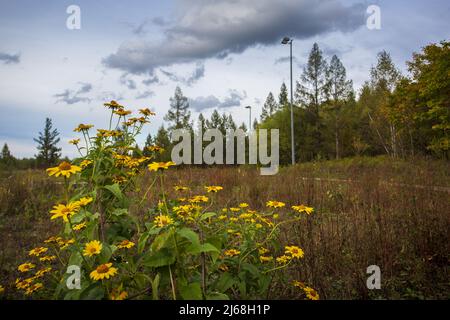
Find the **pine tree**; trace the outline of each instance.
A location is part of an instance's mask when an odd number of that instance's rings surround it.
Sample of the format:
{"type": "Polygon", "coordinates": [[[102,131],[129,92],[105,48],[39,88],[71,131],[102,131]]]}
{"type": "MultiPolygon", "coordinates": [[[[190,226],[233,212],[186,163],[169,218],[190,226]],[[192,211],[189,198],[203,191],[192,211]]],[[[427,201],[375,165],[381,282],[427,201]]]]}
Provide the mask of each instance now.
{"type": "Polygon", "coordinates": [[[154,140],[154,144],[158,146],[163,148],[165,150],[163,154],[158,154],[156,161],[169,161],[171,157],[171,146],[172,148],[171,142],[169,136],[169,132],[165,129],[163,125],[159,128],[159,129],[156,136],[154,140]]]}
{"type": "Polygon", "coordinates": [[[170,108],[168,112],[164,118],[164,120],[170,123],[168,130],[170,131],[174,129],[189,129],[192,127],[190,122],[190,118],[191,114],[189,110],[189,103],[187,97],[184,96],[181,89],[177,85],[175,92],[174,97],[170,98],[170,108]]]}
{"type": "Polygon", "coordinates": [[[283,82],[280,89],[279,100],[278,104],[278,108],[281,109],[288,106],[289,105],[288,94],[287,88],[284,82],[283,82]]]}
{"type": "Polygon", "coordinates": [[[261,121],[263,121],[267,119],[268,117],[272,116],[277,109],[277,107],[278,107],[276,103],[273,95],[272,92],[270,92],[266,99],[266,100],[263,107],[261,117],[261,121]]]}
{"type": "Polygon", "coordinates": [[[342,120],[341,117],[341,109],[345,103],[350,97],[353,90],[351,80],[347,80],[345,68],[337,56],[335,54],[331,60],[327,75],[328,75],[328,86],[329,102],[327,110],[327,114],[331,116],[334,128],[335,150],[335,155],[336,159],[340,159],[340,129],[342,120]]]}
{"type": "Polygon", "coordinates": [[[245,132],[247,132],[247,127],[245,123],[246,122],[242,122],[242,123],[239,128],[240,129],[241,129],[245,132]]]}
{"type": "Polygon", "coordinates": [[[299,104],[306,106],[312,112],[316,115],[318,115],[320,106],[327,98],[327,91],[328,87],[327,76],[327,64],[317,43],[314,44],[309,56],[308,62],[304,69],[299,82],[297,82],[296,94],[296,98],[299,104]]]}
{"type": "Polygon", "coordinates": [[[155,144],[152,137],[150,133],[147,136],[143,150],[143,155],[145,156],[149,156],[153,153],[147,148],[155,144]]]}
{"type": "Polygon", "coordinates": [[[200,133],[200,131],[204,134],[205,131],[207,127],[206,124],[206,120],[203,115],[204,114],[200,113],[198,118],[197,125],[198,130],[200,133]]]}
{"type": "Polygon", "coordinates": [[[253,125],[252,124],[253,130],[257,130],[259,124],[256,118],[254,118],[253,125]]]}
{"type": "Polygon", "coordinates": [[[226,127],[227,129],[236,130],[237,127],[235,122],[232,117],[231,113],[230,113],[227,118],[226,127]]]}
{"type": "Polygon", "coordinates": [[[10,166],[14,161],[15,160],[11,153],[7,144],[8,143],[5,143],[2,149],[2,151],[0,157],[0,162],[7,166],[10,166]]]}
{"type": "Polygon", "coordinates": [[[207,124],[209,129],[214,128],[220,129],[220,128],[222,124],[222,118],[218,111],[216,110],[214,110],[211,116],[210,120],[207,124]]]}
{"type": "Polygon", "coordinates": [[[53,129],[52,121],[50,118],[46,118],[44,131],[39,133],[39,137],[36,139],[35,137],[33,140],[38,143],[37,148],[39,152],[36,156],[37,159],[40,164],[47,166],[55,165],[61,156],[61,148],[58,148],[57,145],[60,141],[58,129],[53,129]]]}

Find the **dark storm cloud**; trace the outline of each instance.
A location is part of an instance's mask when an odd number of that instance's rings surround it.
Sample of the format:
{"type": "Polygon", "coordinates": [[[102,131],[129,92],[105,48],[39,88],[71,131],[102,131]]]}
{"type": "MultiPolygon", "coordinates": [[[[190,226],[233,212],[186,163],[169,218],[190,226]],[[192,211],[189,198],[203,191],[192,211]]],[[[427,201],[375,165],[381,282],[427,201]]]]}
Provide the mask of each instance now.
{"type": "Polygon", "coordinates": [[[137,74],[151,72],[156,68],[179,63],[187,63],[213,57],[221,59],[227,58],[229,54],[244,52],[247,48],[257,45],[270,45],[277,44],[283,36],[289,35],[298,39],[302,39],[337,30],[345,32],[355,30],[364,23],[365,13],[365,8],[362,4],[344,5],[338,0],[280,0],[275,3],[271,0],[223,0],[217,1],[197,0],[185,1],[180,1],[178,8],[181,13],[174,24],[163,27],[164,33],[164,38],[161,43],[137,40],[129,41],[121,45],[116,52],[103,59],[103,63],[108,67],[118,69],[137,74]]]}
{"type": "Polygon", "coordinates": [[[0,52],[0,61],[4,63],[5,64],[16,64],[20,62],[20,54],[9,54],[2,52],[0,52]]]}
{"type": "MultiPolygon", "coordinates": [[[[275,65],[285,63],[289,63],[290,61],[290,57],[288,56],[284,56],[286,57],[281,57],[276,59],[274,63],[275,65]]],[[[298,59],[296,57],[292,57],[292,60],[294,64],[298,64],[298,59]]]]}
{"type": "Polygon", "coordinates": [[[204,97],[201,96],[194,99],[189,99],[189,104],[191,108],[198,112],[208,109],[216,108],[219,109],[241,106],[241,101],[245,99],[247,95],[245,91],[241,92],[234,90],[229,90],[228,95],[221,100],[218,98],[212,95],[204,97]]]}
{"type": "Polygon", "coordinates": [[[70,105],[75,104],[79,102],[85,102],[90,103],[91,99],[81,95],[88,93],[93,89],[92,84],[88,83],[79,82],[80,88],[77,90],[73,90],[67,89],[62,92],[63,93],[56,94],[53,96],[57,98],[56,103],[63,102],[70,105]]]}

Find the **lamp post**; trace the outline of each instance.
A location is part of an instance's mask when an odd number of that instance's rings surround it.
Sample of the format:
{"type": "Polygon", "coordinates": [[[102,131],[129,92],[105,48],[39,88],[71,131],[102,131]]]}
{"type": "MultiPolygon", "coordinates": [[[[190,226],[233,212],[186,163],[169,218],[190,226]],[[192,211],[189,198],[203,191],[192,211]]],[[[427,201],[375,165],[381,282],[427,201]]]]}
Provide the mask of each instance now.
{"type": "Polygon", "coordinates": [[[248,131],[250,134],[251,128],[251,108],[253,107],[249,106],[244,107],[247,109],[249,109],[249,127],[248,131]]]}
{"type": "Polygon", "coordinates": [[[293,39],[292,39],[288,37],[284,37],[281,43],[284,45],[289,44],[290,46],[290,101],[291,121],[291,148],[292,164],[295,164],[295,158],[294,139],[294,131],[293,110],[293,78],[292,73],[293,75],[292,62],[292,45],[293,39]]]}

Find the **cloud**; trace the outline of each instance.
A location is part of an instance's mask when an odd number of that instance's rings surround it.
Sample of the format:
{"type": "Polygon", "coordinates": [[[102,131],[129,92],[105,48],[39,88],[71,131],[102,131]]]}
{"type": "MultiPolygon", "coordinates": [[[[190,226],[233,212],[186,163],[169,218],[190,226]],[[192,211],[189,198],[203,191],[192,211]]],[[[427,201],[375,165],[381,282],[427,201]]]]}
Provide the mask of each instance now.
{"type": "Polygon", "coordinates": [[[124,99],[124,97],[122,94],[118,94],[114,92],[110,91],[102,91],[96,99],[104,102],[108,102],[112,100],[119,101],[124,99]]]}
{"type": "Polygon", "coordinates": [[[79,102],[85,102],[90,103],[91,101],[92,100],[86,97],[80,95],[88,93],[93,89],[92,84],[88,83],[79,82],[80,88],[76,91],[68,89],[64,90],[64,92],[57,94],[53,96],[57,98],[56,103],[61,102],[71,105],[71,104],[75,104],[79,102]]]}
{"type": "Polygon", "coordinates": [[[186,78],[184,77],[179,76],[174,73],[161,69],[160,70],[161,72],[171,80],[175,82],[180,82],[188,86],[191,86],[199,80],[204,77],[205,73],[205,67],[203,63],[197,62],[196,66],[194,70],[190,76],[186,78]]]}
{"type": "Polygon", "coordinates": [[[153,91],[148,90],[138,94],[135,98],[138,99],[143,99],[151,97],[155,94],[154,93],[153,91]]]}
{"type": "MultiPolygon", "coordinates": [[[[290,62],[290,56],[286,56],[278,58],[277,58],[274,63],[275,65],[279,64],[288,63],[290,62]]],[[[298,64],[298,60],[297,58],[293,56],[292,59],[293,63],[298,65],[299,63],[298,64]]]]}
{"type": "Polygon", "coordinates": [[[241,101],[247,97],[246,91],[240,92],[234,89],[229,91],[227,96],[221,100],[215,96],[211,95],[204,97],[200,96],[193,99],[189,99],[189,104],[194,110],[198,112],[202,111],[206,109],[210,109],[214,108],[219,109],[235,107],[241,106],[241,101]]]}
{"type": "Polygon", "coordinates": [[[155,83],[159,83],[159,79],[158,76],[154,75],[150,75],[150,77],[149,78],[142,81],[143,84],[148,86],[155,83]]]}
{"type": "Polygon", "coordinates": [[[5,64],[16,64],[20,62],[20,54],[9,54],[2,52],[0,52],[0,61],[1,61],[5,64]]]}
{"type": "Polygon", "coordinates": [[[128,89],[132,90],[136,89],[136,84],[134,80],[128,78],[128,74],[127,73],[123,73],[119,80],[121,84],[126,86],[128,89]]]}
{"type": "Polygon", "coordinates": [[[362,4],[355,4],[345,7],[340,0],[280,0],[274,4],[273,0],[236,0],[232,1],[222,0],[217,1],[197,0],[180,0],[177,8],[179,13],[172,24],[163,26],[164,37],[161,42],[138,39],[127,41],[120,46],[116,52],[104,58],[103,62],[107,67],[137,74],[152,72],[155,68],[169,66],[174,64],[187,63],[209,58],[223,59],[234,53],[241,53],[250,47],[257,45],[271,45],[278,44],[283,36],[288,35],[297,39],[304,39],[334,31],[340,31],[345,32],[352,31],[364,24],[365,8],[362,4]]]}

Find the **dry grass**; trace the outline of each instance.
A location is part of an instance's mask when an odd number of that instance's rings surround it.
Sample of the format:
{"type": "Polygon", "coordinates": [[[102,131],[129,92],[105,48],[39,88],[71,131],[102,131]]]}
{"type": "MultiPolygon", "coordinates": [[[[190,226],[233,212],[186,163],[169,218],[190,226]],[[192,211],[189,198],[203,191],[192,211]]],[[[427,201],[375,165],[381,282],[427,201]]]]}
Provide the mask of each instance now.
{"type": "MultiPolygon", "coordinates": [[[[260,176],[256,168],[212,167],[207,168],[187,167],[168,171],[165,183],[168,192],[172,198],[178,197],[171,188],[175,184],[191,186],[193,194],[200,194],[204,185],[222,185],[224,189],[217,198],[216,207],[220,208],[246,202],[254,209],[264,210],[266,200],[276,200],[286,202],[289,206],[302,203],[313,206],[316,210],[313,216],[303,219],[301,224],[283,229],[284,242],[302,245],[305,252],[305,259],[293,276],[305,280],[319,291],[323,299],[355,299],[378,298],[401,299],[448,299],[450,295],[449,273],[450,187],[450,168],[447,162],[419,160],[409,161],[393,161],[382,158],[368,158],[304,164],[293,167],[282,168],[276,176],[260,176]],[[380,266],[382,273],[382,290],[371,290],[366,289],[366,267],[373,264],[380,266]],[[427,186],[441,186],[437,190],[427,186]]],[[[58,199],[59,187],[47,180],[43,174],[34,172],[15,172],[7,179],[4,172],[0,185],[0,239],[3,245],[0,254],[0,274],[2,281],[15,279],[11,272],[24,257],[25,250],[55,232],[55,224],[49,222],[47,213],[52,204],[58,199]]],[[[270,298],[296,298],[291,286],[281,283],[275,283],[270,298]]],[[[151,177],[147,175],[142,183],[142,194],[151,177]]],[[[150,195],[150,201],[155,200],[158,195],[150,195]]]]}

